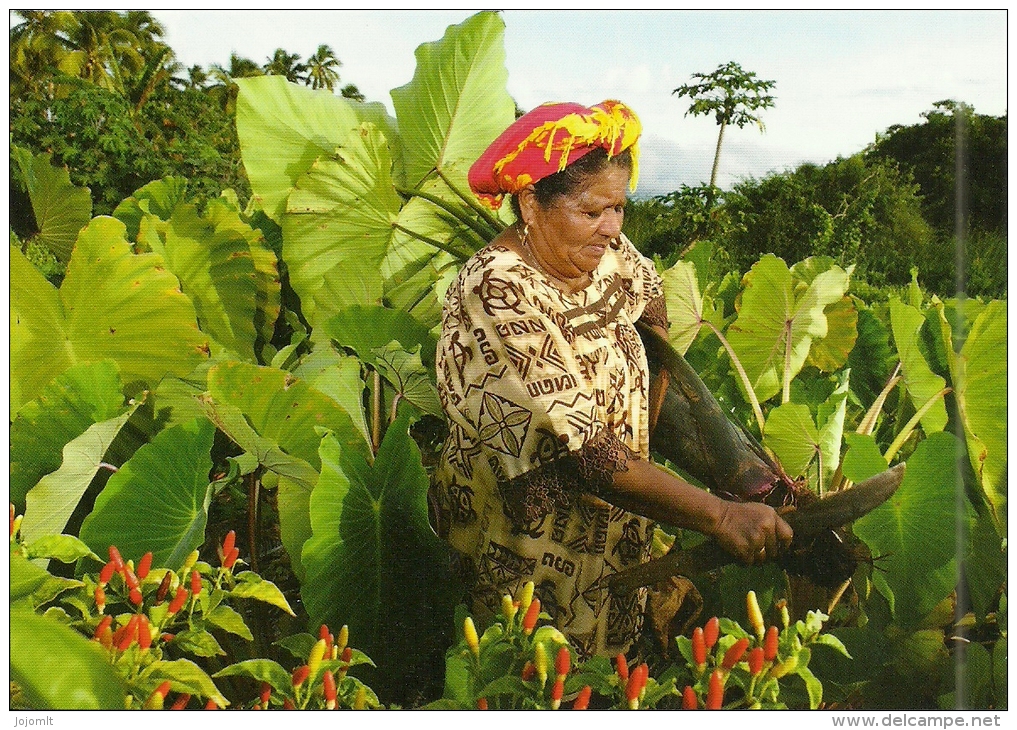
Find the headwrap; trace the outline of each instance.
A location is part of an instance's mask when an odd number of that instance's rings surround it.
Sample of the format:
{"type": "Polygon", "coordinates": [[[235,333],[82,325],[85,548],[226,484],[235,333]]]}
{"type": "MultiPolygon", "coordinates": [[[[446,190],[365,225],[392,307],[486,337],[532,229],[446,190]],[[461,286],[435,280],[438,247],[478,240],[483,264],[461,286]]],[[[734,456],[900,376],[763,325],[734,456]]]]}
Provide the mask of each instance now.
{"type": "Polygon", "coordinates": [[[635,190],[638,174],[638,140],[642,126],[632,110],[619,101],[608,100],[589,108],[575,103],[547,103],[536,108],[516,120],[491,144],[469,170],[468,181],[473,192],[492,209],[499,208],[505,194],[514,194],[528,185],[562,170],[568,165],[597,148],[606,149],[610,158],[631,148],[633,163],[629,189],[635,190]]]}

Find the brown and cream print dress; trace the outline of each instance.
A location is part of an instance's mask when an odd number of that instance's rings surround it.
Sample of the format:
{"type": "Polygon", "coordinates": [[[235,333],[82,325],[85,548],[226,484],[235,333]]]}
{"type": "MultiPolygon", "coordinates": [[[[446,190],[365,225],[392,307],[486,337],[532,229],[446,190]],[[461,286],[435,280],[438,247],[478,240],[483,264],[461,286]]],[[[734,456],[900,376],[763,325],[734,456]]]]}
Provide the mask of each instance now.
{"type": "Polygon", "coordinates": [[[572,295],[562,292],[512,250],[492,244],[471,257],[447,292],[437,355],[438,388],[450,428],[429,494],[435,531],[455,549],[469,585],[470,607],[476,617],[488,619],[500,609],[501,597],[532,579],[542,606],[584,658],[626,651],[641,629],[645,592],[613,595],[598,583],[607,575],[649,558],[652,521],[613,506],[597,496],[627,459],[649,457],[647,394],[649,378],[643,346],[633,324],[639,319],[667,325],[661,280],[650,262],[624,237],[607,250],[587,289],[572,295]]]}

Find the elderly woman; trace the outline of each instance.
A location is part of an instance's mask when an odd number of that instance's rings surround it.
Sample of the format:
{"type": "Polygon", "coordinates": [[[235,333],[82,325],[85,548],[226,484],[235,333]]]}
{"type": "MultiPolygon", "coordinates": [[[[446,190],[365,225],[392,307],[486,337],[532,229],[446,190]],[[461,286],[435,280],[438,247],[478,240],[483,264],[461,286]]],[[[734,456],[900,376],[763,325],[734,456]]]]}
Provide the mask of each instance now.
{"type": "Polygon", "coordinates": [[[778,552],[792,538],[789,526],[767,505],[725,501],[652,465],[649,452],[648,371],[644,350],[634,325],[639,320],[666,334],[667,316],[661,278],[621,232],[627,190],[636,184],[639,123],[634,113],[620,102],[606,101],[591,108],[575,104],[546,104],[519,118],[488,149],[469,171],[472,191],[495,208],[509,193],[517,221],[466,263],[446,295],[437,363],[439,391],[450,429],[431,488],[432,519],[438,532],[455,550],[469,587],[470,610],[482,619],[498,611],[502,596],[533,580],[542,606],[583,657],[626,652],[641,631],[646,591],[615,595],[601,584],[602,577],[648,559],[654,521],[714,535],[727,550],[747,563],[778,552]]]}

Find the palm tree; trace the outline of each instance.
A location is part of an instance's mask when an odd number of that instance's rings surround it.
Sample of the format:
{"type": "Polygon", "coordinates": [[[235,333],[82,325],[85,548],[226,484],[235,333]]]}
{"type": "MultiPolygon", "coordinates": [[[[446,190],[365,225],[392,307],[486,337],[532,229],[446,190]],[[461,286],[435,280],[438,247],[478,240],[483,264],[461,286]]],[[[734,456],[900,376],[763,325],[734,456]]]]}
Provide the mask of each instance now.
{"type": "Polygon", "coordinates": [[[288,81],[296,83],[304,79],[302,75],[307,69],[307,65],[299,63],[301,57],[297,54],[289,54],[284,49],[278,48],[267,62],[263,68],[265,74],[284,76],[288,81]]]}
{"type": "Polygon", "coordinates": [[[340,93],[342,97],[360,102],[365,102],[365,97],[355,84],[348,84],[343,87],[340,93]]]}
{"type": "MultiPolygon", "coordinates": [[[[69,50],[66,37],[67,28],[74,23],[73,13],[66,11],[47,11],[17,10],[13,14],[23,20],[9,30],[11,97],[21,96],[36,91],[41,81],[57,73],[61,64],[67,57],[69,50]]],[[[52,83],[47,85],[52,93],[52,83]]]]}
{"type": "Polygon", "coordinates": [[[229,67],[225,67],[219,64],[212,64],[209,68],[208,78],[213,81],[210,90],[219,97],[222,108],[229,112],[235,103],[237,92],[237,87],[233,79],[265,75],[260,66],[252,60],[239,56],[235,52],[230,55],[229,67]]]}
{"type": "Polygon", "coordinates": [[[306,65],[307,71],[305,82],[314,89],[325,88],[332,92],[339,80],[338,68],[342,65],[329,45],[319,45],[316,52],[309,58],[306,65]]]}
{"type": "Polygon", "coordinates": [[[73,21],[67,29],[67,43],[71,49],[64,67],[75,71],[75,75],[113,91],[122,91],[122,82],[119,77],[123,74],[139,73],[145,66],[146,60],[142,54],[139,41],[124,25],[124,17],[113,11],[74,11],[73,21]]]}

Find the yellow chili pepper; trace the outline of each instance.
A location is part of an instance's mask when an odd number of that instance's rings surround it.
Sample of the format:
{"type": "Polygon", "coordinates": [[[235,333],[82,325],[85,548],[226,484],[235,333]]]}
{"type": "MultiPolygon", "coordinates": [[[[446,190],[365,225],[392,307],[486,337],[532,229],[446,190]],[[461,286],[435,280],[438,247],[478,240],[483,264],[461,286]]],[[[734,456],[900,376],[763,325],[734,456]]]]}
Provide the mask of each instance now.
{"type": "Polygon", "coordinates": [[[759,641],[763,640],[766,628],[756,595],[754,591],[750,590],[747,594],[747,609],[748,619],[751,626],[759,641]]]}

